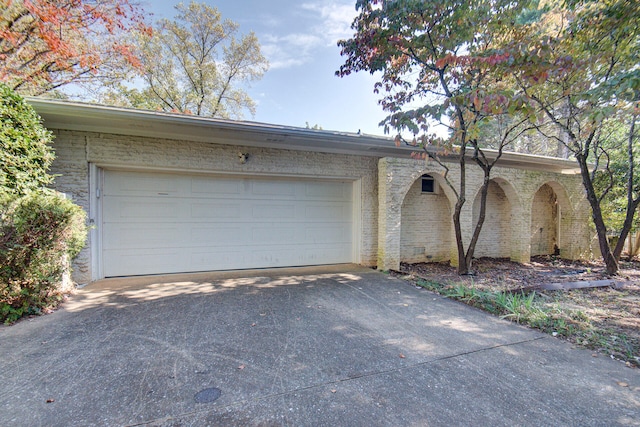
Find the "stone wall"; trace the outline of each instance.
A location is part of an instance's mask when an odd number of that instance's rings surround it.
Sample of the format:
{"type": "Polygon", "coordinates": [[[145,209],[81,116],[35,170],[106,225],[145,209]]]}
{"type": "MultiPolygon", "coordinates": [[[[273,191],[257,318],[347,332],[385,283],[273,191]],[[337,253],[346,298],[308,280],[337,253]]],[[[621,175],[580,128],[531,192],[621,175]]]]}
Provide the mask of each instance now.
{"type": "MultiPolygon", "coordinates": [[[[510,202],[502,188],[495,181],[491,181],[488,190],[487,196],[485,218],[483,224],[475,250],[475,257],[509,258],[511,254],[512,238],[512,210],[510,202]]],[[[480,215],[481,199],[480,191],[476,196],[473,205],[473,219],[474,225],[478,220],[480,215]]]]}
{"type": "MultiPolygon", "coordinates": [[[[58,175],[55,184],[57,189],[72,196],[73,200],[87,211],[89,219],[95,219],[95,213],[90,210],[89,179],[89,163],[105,168],[145,168],[183,172],[231,173],[264,176],[336,177],[361,182],[361,221],[360,264],[375,267],[377,260],[377,158],[310,152],[270,149],[214,144],[201,142],[169,140],[71,131],[56,131],[54,146],[57,157],[50,172],[58,175]],[[244,164],[239,163],[238,152],[250,153],[250,160],[244,164]]],[[[79,283],[86,283],[96,277],[91,270],[91,256],[91,240],[74,262],[74,280],[79,283]]]]}
{"type": "MultiPolygon", "coordinates": [[[[495,167],[492,172],[492,183],[490,187],[486,229],[482,233],[475,256],[507,256],[518,262],[529,262],[531,255],[531,241],[532,213],[534,209],[534,198],[539,189],[546,184],[552,189],[556,196],[560,219],[558,244],[561,256],[571,259],[590,258],[589,207],[583,195],[582,184],[578,175],[495,167]]],[[[379,198],[378,269],[397,269],[413,244],[412,240],[403,238],[402,228],[403,206],[411,206],[413,202],[405,202],[406,197],[411,198],[415,196],[410,190],[417,180],[425,173],[432,175],[438,182],[449,203],[450,212],[453,212],[457,197],[444,180],[445,169],[436,163],[410,159],[384,158],[379,161],[379,198]]],[[[466,171],[466,201],[461,214],[462,237],[466,248],[471,238],[479,206],[478,194],[483,180],[483,173],[475,164],[468,164],[466,171]]],[[[457,191],[459,187],[459,175],[451,164],[447,178],[457,191]]],[[[457,266],[457,251],[454,237],[452,235],[449,260],[457,266]]]]}
{"type": "Polygon", "coordinates": [[[421,179],[419,177],[411,187],[403,201],[401,209],[401,239],[400,256],[403,262],[415,263],[420,262],[436,262],[449,260],[452,234],[453,230],[451,224],[451,211],[447,197],[440,188],[436,188],[436,193],[432,194],[422,193],[421,179]]]}

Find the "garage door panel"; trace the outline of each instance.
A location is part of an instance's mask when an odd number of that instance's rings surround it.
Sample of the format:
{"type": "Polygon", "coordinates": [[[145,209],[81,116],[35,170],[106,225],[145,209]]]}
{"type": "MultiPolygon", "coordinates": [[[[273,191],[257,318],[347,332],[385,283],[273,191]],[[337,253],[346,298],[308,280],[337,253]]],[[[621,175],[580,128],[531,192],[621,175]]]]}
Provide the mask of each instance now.
{"type": "Polygon", "coordinates": [[[176,217],[182,217],[189,207],[179,198],[163,196],[147,197],[117,196],[104,196],[103,209],[103,216],[110,221],[137,221],[143,222],[149,218],[161,219],[166,218],[174,221],[176,217]]]}
{"type": "Polygon", "coordinates": [[[313,245],[307,245],[303,248],[300,248],[300,253],[303,258],[304,265],[314,265],[322,263],[330,264],[335,263],[343,263],[345,258],[350,258],[351,250],[351,244],[343,244],[339,245],[333,244],[330,245],[317,244],[313,245]]]}
{"type": "Polygon", "coordinates": [[[326,264],[352,262],[352,190],[349,182],[249,177],[223,177],[137,172],[105,171],[103,204],[102,245],[103,272],[106,277],[127,275],[326,264]]]}
{"type": "Polygon", "coordinates": [[[147,248],[144,250],[107,250],[103,251],[103,255],[105,266],[105,277],[128,275],[154,274],[171,272],[181,269],[185,261],[184,253],[180,250],[172,248],[167,249],[159,248],[153,249],[147,248]],[[162,265],[162,270],[158,271],[158,265],[162,265]]]}
{"type": "Polygon", "coordinates": [[[146,219],[151,218],[157,219],[164,218],[174,220],[182,215],[180,212],[183,206],[182,204],[176,201],[154,201],[154,199],[137,198],[135,199],[125,199],[117,200],[111,205],[107,199],[107,205],[112,207],[111,211],[104,214],[115,220],[126,221],[146,219]]]}
{"type": "Polygon", "coordinates": [[[252,219],[270,219],[268,220],[277,219],[288,220],[296,218],[296,206],[293,204],[275,204],[258,202],[254,202],[251,207],[252,219]]]}
{"type": "Polygon", "coordinates": [[[334,221],[337,216],[341,218],[349,217],[351,214],[351,205],[346,203],[331,203],[329,202],[323,203],[313,202],[315,203],[310,203],[304,206],[304,218],[308,220],[314,220],[318,221],[321,220],[334,221]]]}
{"type": "MultiPolygon", "coordinates": [[[[290,245],[298,242],[296,240],[302,240],[296,237],[299,233],[298,229],[295,225],[283,226],[277,226],[273,224],[266,224],[263,226],[251,226],[251,241],[258,242],[263,245],[266,244],[285,244],[290,245]]],[[[241,244],[245,245],[251,242],[242,242],[241,244]]]]}
{"type": "Polygon", "coordinates": [[[251,193],[255,196],[263,196],[267,195],[285,199],[288,198],[293,198],[296,194],[296,183],[289,181],[279,181],[256,181],[252,183],[252,189],[251,193]]]}
{"type": "Polygon", "coordinates": [[[220,223],[203,226],[198,224],[189,227],[189,233],[190,241],[195,246],[210,246],[219,242],[230,242],[237,239],[238,240],[246,241],[247,230],[243,227],[233,223],[220,223]]]}
{"type": "Polygon", "coordinates": [[[178,224],[169,225],[160,223],[147,223],[143,224],[105,224],[103,230],[103,247],[106,249],[139,249],[143,248],[180,247],[185,245],[180,242],[184,240],[184,228],[178,224]]]}
{"type": "Polygon", "coordinates": [[[340,182],[318,182],[316,183],[307,183],[305,186],[305,193],[309,200],[336,200],[351,201],[351,188],[344,185],[340,182]]]}
{"type": "Polygon", "coordinates": [[[241,250],[236,250],[228,248],[216,250],[206,249],[196,250],[192,253],[190,267],[190,271],[224,270],[233,269],[246,269],[249,264],[246,259],[247,254],[241,250]]]}
{"type": "Polygon", "coordinates": [[[269,248],[259,249],[254,249],[249,252],[249,260],[248,258],[249,265],[262,265],[266,267],[270,267],[281,266],[285,261],[289,261],[295,264],[301,263],[302,261],[301,253],[297,250],[292,249],[289,247],[274,246],[269,248]]]}
{"type": "Polygon", "coordinates": [[[232,219],[241,218],[244,210],[242,205],[237,202],[228,202],[224,204],[211,202],[206,203],[199,200],[197,201],[192,201],[190,207],[191,214],[189,218],[183,218],[186,220],[195,219],[232,219]]]}
{"type": "Polygon", "coordinates": [[[196,196],[217,198],[222,197],[227,197],[231,195],[239,195],[243,193],[243,183],[236,179],[234,180],[221,178],[213,181],[209,178],[205,178],[193,177],[191,180],[191,193],[196,196]]]}
{"type": "Polygon", "coordinates": [[[344,224],[346,225],[318,226],[306,227],[304,240],[316,243],[351,243],[351,226],[344,224]]]}
{"type": "Polygon", "coordinates": [[[180,190],[186,185],[184,181],[167,176],[159,176],[133,172],[120,172],[109,176],[109,181],[105,181],[103,192],[105,196],[116,195],[120,196],[124,195],[137,196],[153,196],[159,193],[164,193],[171,196],[178,196],[184,192],[180,190]]]}

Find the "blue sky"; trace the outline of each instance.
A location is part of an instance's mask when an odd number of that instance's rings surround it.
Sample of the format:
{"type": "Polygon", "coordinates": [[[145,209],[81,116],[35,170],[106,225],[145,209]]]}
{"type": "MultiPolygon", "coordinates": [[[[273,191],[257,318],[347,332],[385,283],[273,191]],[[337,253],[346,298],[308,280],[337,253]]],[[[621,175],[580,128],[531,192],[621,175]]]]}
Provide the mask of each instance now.
{"type": "MultiPolygon", "coordinates": [[[[223,17],[238,22],[240,33],[255,32],[271,65],[263,79],[246,88],[250,96],[258,103],[256,115],[245,119],[261,122],[304,127],[307,121],[311,127],[318,123],[323,129],[383,135],[383,129],[377,125],[386,115],[377,102],[377,96],[373,93],[374,77],[367,73],[358,73],[340,79],[333,74],[343,62],[336,44],[337,40],[352,35],[350,25],[356,14],[354,0],[217,0],[206,0],[205,2],[219,10],[223,17]]],[[[144,0],[142,5],[145,10],[154,14],[155,19],[172,17],[175,12],[173,8],[179,1],[153,0],[144,0]]]]}

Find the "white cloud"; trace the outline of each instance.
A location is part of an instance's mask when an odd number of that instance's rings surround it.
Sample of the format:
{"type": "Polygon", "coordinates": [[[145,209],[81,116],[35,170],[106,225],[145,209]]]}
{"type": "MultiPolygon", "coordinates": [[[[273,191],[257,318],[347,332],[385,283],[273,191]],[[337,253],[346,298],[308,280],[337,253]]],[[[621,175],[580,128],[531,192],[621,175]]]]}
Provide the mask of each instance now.
{"type": "Polygon", "coordinates": [[[299,10],[306,13],[300,13],[299,17],[303,22],[307,31],[301,32],[300,31],[282,35],[270,34],[262,37],[262,48],[264,53],[269,60],[271,69],[286,68],[300,66],[313,60],[314,52],[318,49],[323,49],[327,47],[335,47],[338,40],[351,36],[350,25],[356,13],[353,3],[349,2],[333,0],[333,1],[321,1],[302,3],[299,10]]]}
{"type": "Polygon", "coordinates": [[[266,14],[261,17],[260,21],[265,27],[276,28],[280,27],[283,24],[281,18],[277,16],[269,14],[266,14]]]}
{"type": "Polygon", "coordinates": [[[302,8],[319,14],[321,19],[321,23],[313,28],[315,32],[322,35],[327,43],[334,46],[338,40],[349,37],[352,33],[350,26],[356,14],[355,8],[352,2],[345,4],[342,2],[332,1],[330,2],[324,2],[306,3],[302,4],[302,8]]]}
{"type": "Polygon", "coordinates": [[[315,48],[322,45],[323,40],[314,34],[303,34],[293,33],[282,36],[268,35],[263,38],[263,43],[262,48],[263,52],[269,60],[271,69],[288,68],[301,65],[309,61],[312,57],[312,53],[315,48]]]}

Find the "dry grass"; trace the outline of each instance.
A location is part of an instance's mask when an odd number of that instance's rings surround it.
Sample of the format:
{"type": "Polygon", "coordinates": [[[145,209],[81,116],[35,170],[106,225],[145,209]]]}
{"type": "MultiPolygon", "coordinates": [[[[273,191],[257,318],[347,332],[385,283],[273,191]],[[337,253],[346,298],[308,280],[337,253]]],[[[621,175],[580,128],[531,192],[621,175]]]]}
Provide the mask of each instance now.
{"type": "Polygon", "coordinates": [[[522,315],[505,315],[505,311],[497,310],[494,304],[486,304],[487,301],[503,301],[496,297],[506,291],[512,291],[528,286],[550,283],[611,279],[604,272],[604,266],[597,262],[583,262],[562,260],[554,257],[535,257],[529,264],[520,264],[502,259],[474,259],[474,276],[458,276],[454,268],[445,263],[419,264],[403,264],[400,273],[408,280],[454,298],[461,288],[478,294],[478,298],[457,298],[507,318],[516,319],[520,322],[568,340],[576,344],[625,362],[629,366],[640,367],[640,262],[621,262],[620,275],[614,279],[623,285],[617,289],[610,287],[561,291],[536,291],[533,305],[522,315]]]}

